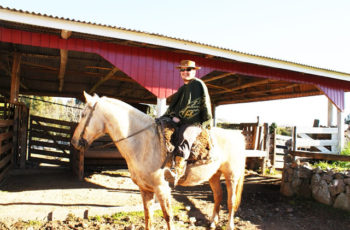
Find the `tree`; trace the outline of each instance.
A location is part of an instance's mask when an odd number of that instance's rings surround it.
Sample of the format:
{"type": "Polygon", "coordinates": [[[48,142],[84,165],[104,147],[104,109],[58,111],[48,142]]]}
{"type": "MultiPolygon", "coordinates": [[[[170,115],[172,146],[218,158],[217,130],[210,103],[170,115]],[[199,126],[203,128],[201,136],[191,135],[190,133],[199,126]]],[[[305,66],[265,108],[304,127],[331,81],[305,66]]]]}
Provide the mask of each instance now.
{"type": "Polygon", "coordinates": [[[346,124],[350,125],[350,113],[345,119],[345,124],[346,124]]]}

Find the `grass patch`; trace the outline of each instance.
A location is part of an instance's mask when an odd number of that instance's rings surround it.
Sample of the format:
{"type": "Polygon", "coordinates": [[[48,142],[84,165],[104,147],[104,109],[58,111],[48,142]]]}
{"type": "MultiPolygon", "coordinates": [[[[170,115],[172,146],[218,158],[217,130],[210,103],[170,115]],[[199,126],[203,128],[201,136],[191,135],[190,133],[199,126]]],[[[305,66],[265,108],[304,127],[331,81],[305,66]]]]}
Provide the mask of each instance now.
{"type": "Polygon", "coordinates": [[[38,227],[42,226],[42,222],[37,220],[29,220],[26,224],[27,227],[38,227]]]}
{"type": "MultiPolygon", "coordinates": [[[[89,217],[90,220],[101,222],[113,222],[120,225],[127,226],[128,226],[133,223],[139,223],[144,222],[144,211],[133,211],[131,212],[120,212],[109,215],[98,216],[89,217]]],[[[163,217],[163,214],[161,210],[155,210],[153,213],[153,217],[154,221],[152,222],[158,222],[162,221],[163,217]]],[[[172,207],[173,214],[174,216],[178,215],[185,210],[184,206],[181,204],[172,207]]]]}
{"type": "MultiPolygon", "coordinates": [[[[342,161],[321,161],[312,165],[315,167],[319,167],[324,170],[328,168],[331,168],[337,171],[342,171],[349,170],[350,168],[350,162],[342,161]]],[[[350,141],[347,146],[347,147],[342,150],[341,155],[350,156],[350,141]]]]}

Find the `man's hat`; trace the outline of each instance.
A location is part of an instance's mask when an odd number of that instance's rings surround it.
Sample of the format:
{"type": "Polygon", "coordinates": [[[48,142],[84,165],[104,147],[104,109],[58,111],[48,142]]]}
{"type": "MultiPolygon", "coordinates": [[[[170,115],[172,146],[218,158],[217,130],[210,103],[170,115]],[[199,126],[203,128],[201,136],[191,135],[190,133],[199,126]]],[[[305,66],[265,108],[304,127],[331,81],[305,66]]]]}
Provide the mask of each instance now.
{"type": "Polygon", "coordinates": [[[195,66],[195,62],[190,60],[183,60],[179,63],[181,64],[175,68],[187,68],[200,69],[200,67],[195,66]]]}

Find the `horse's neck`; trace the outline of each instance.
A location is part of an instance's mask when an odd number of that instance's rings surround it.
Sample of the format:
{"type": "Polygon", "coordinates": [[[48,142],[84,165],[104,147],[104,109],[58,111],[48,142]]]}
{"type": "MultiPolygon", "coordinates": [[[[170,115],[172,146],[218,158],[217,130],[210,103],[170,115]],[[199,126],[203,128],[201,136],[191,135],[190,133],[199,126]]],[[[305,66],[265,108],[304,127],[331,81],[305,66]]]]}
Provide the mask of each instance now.
{"type": "Polygon", "coordinates": [[[161,161],[159,140],[154,126],[152,126],[153,120],[148,117],[142,117],[148,115],[142,114],[138,111],[133,111],[134,108],[127,106],[121,105],[121,107],[115,108],[115,105],[108,105],[107,102],[105,112],[106,125],[107,131],[117,146],[121,154],[126,159],[130,170],[130,167],[147,167],[148,160],[153,160],[152,165],[157,164],[161,161]],[[122,138],[123,140],[119,142],[122,138]]]}

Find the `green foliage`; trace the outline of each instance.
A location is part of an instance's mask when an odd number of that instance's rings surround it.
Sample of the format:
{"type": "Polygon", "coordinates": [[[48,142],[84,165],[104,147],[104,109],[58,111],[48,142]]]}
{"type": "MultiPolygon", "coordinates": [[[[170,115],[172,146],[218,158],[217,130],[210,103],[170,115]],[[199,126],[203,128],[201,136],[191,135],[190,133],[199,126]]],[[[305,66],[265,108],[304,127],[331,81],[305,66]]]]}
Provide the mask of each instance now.
{"type": "Polygon", "coordinates": [[[350,142],[348,142],[346,147],[342,150],[341,155],[343,155],[350,156],[350,142]]]}
{"type": "MultiPolygon", "coordinates": [[[[350,168],[350,162],[342,161],[321,161],[319,162],[314,164],[313,166],[315,167],[319,167],[323,169],[331,168],[336,170],[338,171],[342,171],[349,170],[350,168]]],[[[350,141],[347,146],[347,147],[342,150],[341,155],[343,155],[350,156],[350,141]]]]}
{"type": "Polygon", "coordinates": [[[240,129],[239,124],[225,123],[217,123],[217,127],[223,128],[226,129],[240,129]]]}
{"type": "Polygon", "coordinates": [[[74,99],[67,99],[67,100],[60,98],[49,97],[33,96],[28,97],[26,96],[21,96],[20,101],[24,103],[29,109],[30,115],[45,117],[55,119],[78,122],[79,120],[81,110],[78,107],[82,108],[82,103],[74,99]]]}
{"type": "Polygon", "coordinates": [[[345,119],[345,124],[346,124],[350,125],[350,113],[345,119]]]}
{"type": "Polygon", "coordinates": [[[292,131],[292,127],[277,127],[276,133],[280,135],[289,136],[291,136],[292,131]]]}
{"type": "Polygon", "coordinates": [[[272,134],[273,134],[276,128],[277,128],[277,125],[274,121],[269,127],[269,133],[272,134]]]}

